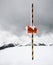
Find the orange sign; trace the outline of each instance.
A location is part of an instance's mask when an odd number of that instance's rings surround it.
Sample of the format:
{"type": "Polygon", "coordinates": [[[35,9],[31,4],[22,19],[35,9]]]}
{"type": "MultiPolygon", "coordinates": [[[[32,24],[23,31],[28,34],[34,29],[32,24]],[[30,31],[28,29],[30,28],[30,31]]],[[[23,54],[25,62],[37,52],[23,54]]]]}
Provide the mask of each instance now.
{"type": "Polygon", "coordinates": [[[33,34],[37,33],[37,28],[35,27],[27,26],[27,33],[35,33],[33,34]]]}

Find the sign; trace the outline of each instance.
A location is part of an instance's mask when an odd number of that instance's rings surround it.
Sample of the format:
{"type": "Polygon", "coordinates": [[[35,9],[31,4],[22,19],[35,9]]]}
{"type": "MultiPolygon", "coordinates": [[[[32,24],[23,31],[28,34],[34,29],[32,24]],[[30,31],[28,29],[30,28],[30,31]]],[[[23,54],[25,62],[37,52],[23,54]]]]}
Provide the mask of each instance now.
{"type": "Polygon", "coordinates": [[[37,33],[37,28],[34,26],[28,26],[26,27],[27,33],[33,34],[32,33],[34,34],[37,33]]]}

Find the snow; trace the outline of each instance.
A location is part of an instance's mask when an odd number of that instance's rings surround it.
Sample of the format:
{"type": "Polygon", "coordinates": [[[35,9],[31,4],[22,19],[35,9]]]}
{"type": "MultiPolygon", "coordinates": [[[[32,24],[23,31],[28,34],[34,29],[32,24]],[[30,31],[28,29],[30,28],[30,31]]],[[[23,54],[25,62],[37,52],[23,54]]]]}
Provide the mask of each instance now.
{"type": "MultiPolygon", "coordinates": [[[[24,35],[24,33],[20,36],[18,36],[12,33],[13,32],[4,31],[0,31],[0,47],[4,45],[4,44],[7,45],[10,43],[15,44],[19,44],[20,43],[22,45],[30,44],[31,42],[31,35],[25,33],[24,35]]],[[[36,35],[34,35],[34,43],[38,45],[38,43],[43,43],[49,46],[51,44],[53,44],[53,34],[51,33],[52,34],[42,35],[40,37],[36,35]],[[49,41],[48,42],[48,40],[49,40],[49,41]]]]}
{"type": "Polygon", "coordinates": [[[53,65],[53,47],[47,46],[44,47],[43,45],[42,47],[38,46],[34,47],[34,51],[35,51],[34,55],[35,57],[33,61],[31,58],[31,46],[27,47],[26,46],[22,47],[16,47],[18,46],[12,48],[8,48],[0,51],[0,65],[53,65]]]}

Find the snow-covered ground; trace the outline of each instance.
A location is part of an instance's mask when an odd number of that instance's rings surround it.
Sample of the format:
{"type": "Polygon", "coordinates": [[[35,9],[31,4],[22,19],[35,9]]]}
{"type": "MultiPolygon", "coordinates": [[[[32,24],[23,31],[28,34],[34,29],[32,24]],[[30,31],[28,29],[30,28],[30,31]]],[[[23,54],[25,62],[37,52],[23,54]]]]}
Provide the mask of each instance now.
{"type": "Polygon", "coordinates": [[[29,46],[25,47],[27,46],[21,47],[15,46],[17,47],[9,48],[5,49],[0,51],[0,65],[53,65],[53,45],[52,47],[48,46],[41,46],[43,47],[39,46],[36,46],[34,49],[35,53],[34,54],[35,57],[33,61],[31,58],[31,46],[29,46]]]}

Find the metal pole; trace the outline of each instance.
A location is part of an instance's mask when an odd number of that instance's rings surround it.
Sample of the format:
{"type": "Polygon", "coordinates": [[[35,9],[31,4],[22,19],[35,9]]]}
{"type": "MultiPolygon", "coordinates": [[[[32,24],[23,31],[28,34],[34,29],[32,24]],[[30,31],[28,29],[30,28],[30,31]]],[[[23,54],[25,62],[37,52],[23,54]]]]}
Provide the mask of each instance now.
{"type": "MultiPolygon", "coordinates": [[[[34,42],[33,38],[34,36],[32,32],[32,61],[34,58],[34,42]]],[[[34,24],[33,15],[33,2],[32,4],[32,28],[34,24]]]]}
{"type": "Polygon", "coordinates": [[[34,24],[34,20],[33,19],[34,17],[33,12],[34,14],[33,7],[33,2],[32,4],[32,27],[34,24]]]}
{"type": "Polygon", "coordinates": [[[34,44],[33,41],[34,43],[33,38],[33,32],[32,34],[32,61],[34,58],[34,44]]]}

